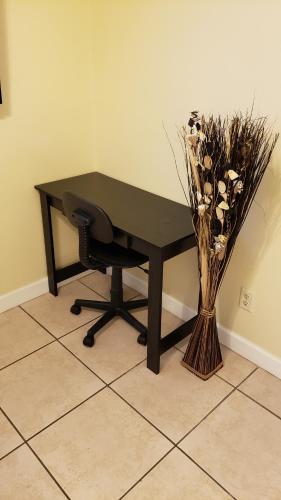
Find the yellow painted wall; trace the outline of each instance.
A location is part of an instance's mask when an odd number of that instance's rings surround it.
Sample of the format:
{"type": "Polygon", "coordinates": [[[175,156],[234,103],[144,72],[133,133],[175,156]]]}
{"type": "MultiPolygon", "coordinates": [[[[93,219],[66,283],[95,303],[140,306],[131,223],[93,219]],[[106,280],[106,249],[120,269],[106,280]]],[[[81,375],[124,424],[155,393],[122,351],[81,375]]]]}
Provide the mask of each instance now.
{"type": "MultiPolygon", "coordinates": [[[[280,99],[281,75],[279,60],[281,41],[280,27],[281,3],[277,0],[196,0],[27,0],[0,0],[0,72],[5,102],[0,108],[0,212],[1,228],[0,295],[35,281],[46,275],[38,194],[33,188],[34,184],[98,169],[110,175],[180,202],[184,199],[174,168],[171,152],[163,130],[163,121],[180,158],[175,131],[186,119],[190,110],[225,113],[249,107],[255,95],[257,113],[269,115],[280,130],[281,103],[280,99]]],[[[226,326],[276,355],[281,355],[279,315],[281,265],[280,260],[281,233],[280,200],[281,174],[280,170],[281,140],[237,245],[218,300],[219,320],[226,326]],[[240,285],[248,287],[254,293],[254,312],[250,314],[238,308],[240,285]]],[[[165,291],[192,307],[196,306],[198,285],[196,252],[193,250],[168,262],[165,267],[165,291]]],[[[55,216],[58,264],[71,262],[77,252],[75,233],[62,217],[55,216]]]]}
{"type": "MultiPolygon", "coordinates": [[[[250,107],[255,96],[256,113],[270,115],[276,129],[280,129],[281,105],[280,93],[281,83],[280,55],[281,41],[280,23],[281,13],[281,2],[277,0],[107,0],[95,2],[94,36],[96,79],[96,108],[98,120],[97,139],[97,151],[101,168],[105,173],[172,199],[185,202],[174,168],[172,157],[162,126],[163,121],[176,148],[176,127],[183,124],[190,110],[198,109],[202,112],[226,113],[250,107]]],[[[267,174],[240,237],[218,299],[219,322],[276,355],[281,356],[280,300],[281,254],[280,191],[281,183],[281,139],[267,174]],[[237,307],[242,284],[254,293],[254,313],[249,313],[237,307]]],[[[196,252],[191,251],[167,263],[165,274],[165,291],[189,305],[196,307],[198,282],[196,252]]]]}
{"type": "MultiPolygon", "coordinates": [[[[4,102],[0,110],[0,295],[33,282],[46,275],[41,219],[38,193],[33,188],[34,184],[77,174],[93,170],[95,148],[94,144],[93,81],[94,72],[93,59],[93,5],[92,0],[0,0],[0,72],[4,102]]],[[[57,252],[59,264],[73,261],[76,250],[74,233],[62,217],[55,217],[55,228],[58,238],[57,252]]]]}

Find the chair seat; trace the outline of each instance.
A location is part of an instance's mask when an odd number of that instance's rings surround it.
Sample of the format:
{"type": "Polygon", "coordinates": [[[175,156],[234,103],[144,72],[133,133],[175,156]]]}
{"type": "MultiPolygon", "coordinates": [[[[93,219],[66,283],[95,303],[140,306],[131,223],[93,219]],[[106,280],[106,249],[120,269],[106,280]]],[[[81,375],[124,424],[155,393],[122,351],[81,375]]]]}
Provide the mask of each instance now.
{"type": "Polygon", "coordinates": [[[143,264],[148,261],[148,257],[140,253],[133,250],[124,248],[119,245],[115,243],[105,244],[93,239],[91,241],[91,247],[90,249],[92,257],[103,264],[111,266],[122,267],[126,268],[135,267],[143,264]]]}

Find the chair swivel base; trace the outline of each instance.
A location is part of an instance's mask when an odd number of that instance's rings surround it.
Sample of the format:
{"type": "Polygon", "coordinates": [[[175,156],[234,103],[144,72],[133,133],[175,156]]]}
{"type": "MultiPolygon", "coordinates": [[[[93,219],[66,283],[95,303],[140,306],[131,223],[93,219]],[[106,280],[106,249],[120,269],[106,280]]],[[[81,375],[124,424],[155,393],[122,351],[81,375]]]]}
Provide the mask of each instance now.
{"type": "Polygon", "coordinates": [[[148,306],[148,299],[131,300],[124,302],[117,306],[114,306],[112,302],[77,299],[71,307],[70,312],[76,315],[80,314],[83,306],[91,309],[104,310],[106,311],[88,331],[83,340],[83,344],[88,347],[92,347],[95,341],[94,336],[96,333],[112,319],[116,316],[119,316],[123,319],[139,332],[137,342],[142,345],[147,345],[147,328],[134,317],[129,311],[129,310],[148,306]]]}

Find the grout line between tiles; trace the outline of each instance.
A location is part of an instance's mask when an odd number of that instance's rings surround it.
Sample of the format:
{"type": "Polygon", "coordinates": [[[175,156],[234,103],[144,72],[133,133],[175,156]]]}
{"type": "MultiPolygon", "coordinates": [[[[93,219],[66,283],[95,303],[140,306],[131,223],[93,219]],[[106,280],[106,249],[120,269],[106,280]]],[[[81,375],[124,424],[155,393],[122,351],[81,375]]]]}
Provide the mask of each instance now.
{"type": "MultiPolygon", "coordinates": [[[[54,336],[51,332],[30,314],[20,305],[21,309],[53,337],[53,341],[50,342],[21,358],[0,369],[1,370],[40,350],[56,341],[72,355],[85,367],[105,384],[105,386],[75,406],[42,429],[26,440],[19,431],[5,412],[0,407],[0,409],[23,440],[21,444],[2,457],[1,460],[17,449],[26,444],[36,457],[67,498],[70,499],[69,497],[45,465],[32,448],[29,441],[42,432],[73,411],[100,392],[108,388],[131,408],[148,423],[167,439],[174,446],[157,462],[123,495],[118,499],[121,500],[172,451],[177,448],[183,453],[197,466],[230,496],[234,499],[236,498],[230,493],[192,458],[183,450],[178,445],[219,407],[222,403],[232,395],[236,390],[269,412],[280,420],[279,416],[239,389],[240,385],[244,383],[259,367],[258,366],[236,386],[235,386],[217,374],[215,375],[229,385],[233,390],[224,398],[202,419],[176,443],[175,443],[135,408],[130,403],[111,387],[112,384],[142,363],[145,359],[139,362],[135,365],[112,381],[107,383],[90,368],[68,348],[60,342],[60,339],[96,320],[99,316],[74,329],[58,338],[54,336]]],[[[97,292],[83,283],[81,283],[85,286],[107,300],[107,298],[97,292]]],[[[174,345],[175,349],[182,353],[181,349],[174,345]]],[[[133,297],[129,300],[136,298],[139,294],[133,297]]]]}
{"type": "Polygon", "coordinates": [[[15,448],[5,455],[5,456],[1,457],[0,462],[9,455],[22,446],[26,445],[35,456],[44,468],[49,475],[57,485],[64,495],[70,500],[72,500],[70,498],[65,492],[61,486],[52,474],[47,467],[37,455],[19,430],[16,426],[3,409],[4,408],[0,407],[0,410],[12,426],[22,439],[23,441],[20,445],[15,448]]]}
{"type": "Polygon", "coordinates": [[[26,440],[22,434],[19,430],[14,423],[3,409],[1,406],[0,409],[3,414],[10,423],[12,426],[20,436],[24,442],[24,443],[22,443],[23,445],[26,441],[26,440]]]}
{"type": "Polygon", "coordinates": [[[205,420],[224,402],[227,399],[235,392],[236,388],[233,388],[215,407],[209,412],[194,426],[177,442],[177,446],[190,434],[205,420]]]}
{"type": "Polygon", "coordinates": [[[237,389],[239,393],[246,397],[271,414],[280,420],[281,420],[281,417],[277,414],[273,412],[273,411],[266,407],[258,401],[256,400],[252,397],[246,393],[244,393],[241,389],[237,389]]]}
{"type": "Polygon", "coordinates": [[[34,350],[27,354],[15,360],[7,365],[4,366],[0,368],[0,372],[5,369],[9,367],[26,358],[32,354],[33,354],[50,345],[56,341],[56,339],[52,339],[51,341],[34,350]]]}
{"type": "Polygon", "coordinates": [[[120,500],[121,500],[127,496],[129,492],[133,490],[137,484],[139,484],[155,467],[171,453],[176,447],[177,446],[173,446],[170,450],[163,455],[153,466],[130,487],[122,496],[117,499],[120,500]]]}
{"type": "Polygon", "coordinates": [[[172,347],[176,347],[174,348],[176,349],[180,352],[181,352],[182,355],[184,355],[184,354],[181,350],[180,348],[175,345],[172,347]]]}
{"type": "MultiPolygon", "coordinates": [[[[23,442],[16,448],[12,450],[7,455],[6,453],[5,457],[14,451],[22,445],[26,444],[40,462],[68,499],[71,500],[70,498],[59,484],[55,478],[48,469],[44,463],[36,453],[32,447],[29,442],[38,435],[76,409],[82,405],[87,401],[92,398],[93,398],[100,392],[107,388],[109,389],[132,409],[142,418],[156,430],[172,444],[172,448],[157,462],[142,477],[120,498],[120,500],[139,482],[160,462],[175,448],[176,448],[176,444],[167,436],[137,410],[127,401],[119,394],[107,384],[105,386],[77,405],[65,413],[33,435],[27,439],[25,439],[21,432],[17,428],[5,412],[0,407],[0,409],[23,440],[23,442]]],[[[142,360],[138,365],[143,362],[142,360]]],[[[129,370],[130,372],[134,367],[129,370]]]]}
{"type": "Polygon", "coordinates": [[[72,500],[71,499],[67,494],[56,478],[53,475],[47,467],[42,460],[32,448],[28,442],[26,442],[26,444],[29,449],[34,455],[40,463],[56,484],[58,487],[68,500],[72,500]]]}
{"type": "Polygon", "coordinates": [[[99,375],[87,365],[75,354],[70,350],[67,346],[60,342],[60,339],[57,339],[58,343],[63,347],[78,361],[93,374],[98,378],[104,383],[106,387],[108,387],[120,378],[128,373],[146,360],[146,356],[140,361],[131,367],[126,371],[111,381],[107,382],[99,375]]]}
{"type": "Polygon", "coordinates": [[[80,328],[82,328],[99,319],[102,315],[102,313],[92,319],[72,330],[71,331],[64,334],[57,338],[58,341],[63,338],[72,333],[73,333],[80,328]]]}
{"type": "MultiPolygon", "coordinates": [[[[128,370],[108,383],[106,382],[90,368],[79,358],[59,340],[63,337],[56,338],[47,328],[40,324],[38,320],[29,313],[27,313],[30,317],[49,333],[54,339],[56,341],[63,347],[79,362],[100,380],[106,385],[98,391],[93,394],[88,398],[80,403],[64,414],[57,419],[53,421],[35,434],[31,436],[28,440],[30,440],[38,434],[45,430],[47,428],[54,424],[58,420],[59,420],[69,413],[74,410],[82,404],[102,390],[108,387],[121,399],[139,414],[143,418],[166,438],[174,445],[175,443],[161,431],[156,427],[147,419],[115,391],[109,386],[117,380],[132,370],[144,361],[146,357],[139,362],[133,366],[128,370]]],[[[73,331],[77,330],[82,327],[80,326],[73,331]]],[[[92,322],[93,320],[89,321],[92,322]]]]}
{"type": "Polygon", "coordinates": [[[78,326],[72,330],[63,334],[62,336],[57,337],[49,330],[48,330],[46,326],[45,326],[30,313],[23,308],[22,305],[17,306],[19,307],[33,320],[40,326],[56,340],[60,340],[59,339],[64,337],[69,334],[72,333],[78,329],[83,327],[92,322],[98,319],[103,314],[97,314],[99,315],[95,317],[85,323],[78,326]]]}
{"type": "Polygon", "coordinates": [[[66,346],[58,340],[58,343],[69,353],[79,362],[93,374],[103,383],[104,383],[106,387],[108,384],[88,366],[75,354],[66,346]]]}
{"type": "Polygon", "coordinates": [[[232,498],[235,500],[239,500],[231,494],[224,486],[220,483],[209,473],[198,463],[187,453],[183,450],[177,446],[175,447],[178,449],[189,459],[203,472],[213,481],[221,488],[232,498]]]}
{"type": "Polygon", "coordinates": [[[236,387],[237,390],[248,378],[249,378],[260,368],[257,366],[251,371],[252,372],[248,374],[236,387]]]}
{"type": "Polygon", "coordinates": [[[88,397],[60,416],[56,419],[51,422],[47,425],[31,436],[27,439],[24,441],[28,442],[30,441],[38,435],[66,416],[78,408],[92,398],[104,390],[108,386],[105,386],[100,389],[92,394],[88,397]]]}
{"type": "MultiPolygon", "coordinates": [[[[128,373],[142,363],[146,358],[146,357],[128,370],[117,377],[112,381],[108,383],[105,381],[68,348],[64,344],[60,342],[60,339],[70,334],[92,322],[98,319],[101,315],[98,316],[69,332],[66,333],[60,337],[57,337],[35,318],[20,305],[19,307],[34,321],[43,328],[46,332],[52,336],[53,340],[28,354],[1,368],[0,367],[0,371],[5,369],[23,359],[50,345],[56,341],[64,348],[79,362],[100,380],[105,384],[105,387],[109,387],[113,389],[109,386],[128,373]]],[[[281,419],[279,416],[253,398],[249,396],[239,389],[240,385],[244,383],[252,374],[256,372],[260,368],[257,366],[236,386],[235,386],[217,374],[214,375],[219,378],[233,388],[233,389],[226,398],[225,398],[195,426],[177,443],[179,443],[191,432],[206,418],[229,396],[233,393],[235,389],[238,389],[240,393],[244,395],[250,399],[264,409],[279,419],[281,419]]],[[[172,346],[177,350],[182,353],[182,351],[176,346],[172,346]]],[[[85,286],[96,293],[98,293],[93,290],[86,285],[85,286]]],[[[152,425],[153,425],[147,418],[146,420],[152,425]]],[[[161,431],[155,427],[160,433],[161,431]]],[[[104,298],[100,293],[99,295],[104,298]]],[[[139,294],[134,297],[135,299],[139,294]]],[[[142,417],[142,414],[138,412],[142,417]]],[[[167,437],[164,433],[162,434],[167,437]]],[[[118,396],[120,396],[117,392],[118,396]]],[[[124,399],[128,404],[128,402],[124,399]]],[[[72,408],[75,409],[76,407],[72,408]]],[[[131,408],[135,409],[134,407],[131,408]]]]}
{"type": "Polygon", "coordinates": [[[23,434],[22,434],[14,423],[8,415],[3,409],[4,408],[0,407],[0,410],[10,423],[23,440],[25,442],[21,444],[27,443],[34,438],[39,434],[47,429],[67,415],[86,402],[92,398],[100,392],[104,390],[107,386],[105,386],[100,389],[92,394],[88,397],[60,416],[54,420],[34,434],[27,438],[25,438],[23,434]]]}
{"type": "Polygon", "coordinates": [[[141,413],[129,402],[122,396],[110,386],[107,387],[112,390],[112,392],[116,395],[123,401],[140,416],[164,437],[174,446],[176,446],[176,443],[162,431],[153,423],[146,417],[141,413]]]}
{"type": "Polygon", "coordinates": [[[114,383],[127,374],[135,368],[142,364],[147,358],[147,356],[145,356],[145,358],[140,361],[136,364],[130,368],[125,372],[118,376],[113,380],[107,384],[109,388],[113,383],[114,383]]]}
{"type": "Polygon", "coordinates": [[[215,373],[215,376],[222,380],[228,384],[232,387],[236,389],[238,389],[241,385],[242,384],[255,372],[260,368],[257,365],[251,372],[236,385],[233,384],[221,376],[217,373],[215,373]]]}
{"type": "Polygon", "coordinates": [[[1,461],[8,457],[8,456],[21,447],[27,443],[23,442],[8,452],[4,455],[0,457],[0,464],[1,462],[1,461]]]}
{"type": "Polygon", "coordinates": [[[149,475],[151,471],[159,465],[170,453],[176,449],[177,449],[182,453],[190,460],[193,462],[196,467],[197,467],[205,474],[222,489],[232,498],[235,500],[238,500],[232,494],[209,473],[199,464],[190,456],[176,445],[175,445],[166,453],[142,476],[141,477],[136,483],[127,490],[125,494],[121,496],[118,500],[121,500],[127,496],[145,477],[149,475]]]}
{"type": "MultiPolygon", "coordinates": [[[[107,387],[126,374],[132,370],[140,364],[146,359],[146,354],[145,357],[141,361],[134,365],[125,372],[120,375],[113,380],[108,383],[104,380],[77,356],[65,345],[61,342],[61,339],[70,334],[92,322],[99,318],[102,314],[96,318],[95,318],[84,324],[67,333],[60,337],[55,337],[53,333],[51,332],[29,313],[24,310],[28,316],[38,324],[48,333],[53,337],[54,341],[49,343],[54,343],[52,342],[56,341],[63,347],[78,361],[93,374],[103,382],[107,387]]],[[[29,353],[26,357],[31,354],[33,353],[29,353]]]]}
{"type": "MultiPolygon", "coordinates": [[[[97,319],[97,317],[58,338],[53,335],[50,331],[28,312],[23,309],[20,304],[19,307],[33,320],[38,324],[48,333],[53,337],[53,341],[30,353],[24,357],[24,358],[40,350],[56,341],[64,348],[80,363],[105,384],[105,387],[110,387],[112,391],[113,389],[109,386],[128,373],[142,363],[146,358],[142,360],[125,372],[120,375],[115,379],[108,383],[105,381],[98,375],[77,356],[60,341],[60,339],[97,319]]],[[[178,444],[191,432],[206,418],[228,397],[246,380],[259,368],[258,366],[253,369],[253,371],[244,378],[236,387],[221,377],[216,374],[216,376],[225,382],[233,388],[233,389],[226,398],[225,398],[212,410],[177,443],[178,444]]],[[[132,406],[134,410],[152,425],[167,438],[170,440],[170,438],[163,433],[147,419],[139,412],[132,406]]],[[[256,403],[271,413],[278,418],[280,417],[262,405],[257,401],[252,398],[251,399],[256,403]]],[[[115,391],[113,391],[127,403],[131,406],[130,404],[115,391]]],[[[177,350],[181,352],[180,349],[175,346],[172,346],[177,350]]],[[[46,428],[39,430],[40,433],[46,428]]],[[[18,360],[10,364],[15,364],[18,360]]],[[[93,397],[96,393],[95,393],[89,397],[93,397]]],[[[3,367],[0,371],[5,368],[8,367],[3,367]]],[[[84,401],[78,405],[79,407],[84,401]]],[[[76,406],[72,409],[74,409],[78,406],[76,406]]],[[[53,424],[49,424],[48,427],[53,424]]],[[[240,392],[244,394],[241,390],[240,392]]],[[[174,442],[171,440],[172,444],[174,442]]]]}
{"type": "MultiPolygon", "coordinates": [[[[99,292],[98,292],[82,281],[80,281],[84,278],[81,278],[76,281],[78,281],[83,285],[87,287],[88,289],[97,294],[101,297],[106,301],[109,301],[110,299],[110,297],[107,297],[103,295],[99,292]]],[[[132,300],[137,299],[135,298],[139,296],[142,294],[135,292],[138,293],[129,299],[129,301],[132,300]]],[[[89,274],[88,276],[90,276],[89,274]]]]}
{"type": "MultiPolygon", "coordinates": [[[[27,313],[31,319],[32,319],[45,329],[45,331],[51,335],[53,337],[54,341],[49,344],[51,344],[55,341],[57,342],[67,351],[80,363],[105,384],[107,385],[107,383],[98,375],[90,368],[79,358],[69,349],[60,341],[60,339],[71,333],[72,333],[81,328],[92,322],[96,319],[98,319],[99,318],[95,318],[71,331],[64,335],[58,338],[54,336],[55,335],[51,332],[45,327],[35,318],[29,313],[27,313]]],[[[32,354],[31,352],[30,354],[26,356],[26,357],[32,354]]],[[[45,347],[47,346],[42,346],[45,347]]],[[[42,348],[38,349],[39,350],[42,348]]]]}
{"type": "Polygon", "coordinates": [[[230,382],[225,379],[221,376],[216,373],[214,375],[221,380],[226,383],[233,388],[236,389],[236,386],[230,382]]]}
{"type": "Polygon", "coordinates": [[[110,298],[103,295],[92,288],[88,285],[81,281],[83,278],[79,279],[77,281],[91,291],[95,293],[105,300],[105,301],[109,301],[110,299],[110,298]]]}
{"type": "MultiPolygon", "coordinates": [[[[217,484],[233,498],[235,498],[219,483],[206,471],[167,436],[138,411],[119,394],[113,389],[108,385],[107,385],[98,391],[85,400],[81,402],[73,408],[57,419],[26,440],[24,437],[11,420],[1,408],[1,410],[6,417],[21,437],[23,439],[23,443],[3,457],[4,458],[18,448],[25,444],[26,444],[41,464],[63,493],[69,500],[71,500],[64,490],[31,446],[29,441],[61,419],[69,413],[70,413],[100,392],[104,390],[107,386],[114,393],[138,414],[151,425],[161,434],[173,445],[171,449],[156,462],[132,487],[127,490],[125,494],[120,497],[119,500],[123,499],[143,478],[147,475],[173,450],[177,448],[187,456],[197,466],[205,473],[217,484]]],[[[226,399],[225,397],[224,399],[220,404],[226,399]]],[[[206,417],[210,414],[210,412],[206,417]]]]}

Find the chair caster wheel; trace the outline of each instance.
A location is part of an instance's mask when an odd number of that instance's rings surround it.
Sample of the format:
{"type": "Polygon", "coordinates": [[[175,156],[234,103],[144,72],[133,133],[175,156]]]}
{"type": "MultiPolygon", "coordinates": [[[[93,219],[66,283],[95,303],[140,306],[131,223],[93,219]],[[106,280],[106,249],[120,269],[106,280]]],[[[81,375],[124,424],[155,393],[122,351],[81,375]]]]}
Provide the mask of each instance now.
{"type": "Polygon", "coordinates": [[[94,345],[95,341],[94,336],[90,335],[86,335],[83,340],[83,344],[88,347],[92,347],[94,345]]]}
{"type": "Polygon", "coordinates": [[[70,309],[70,311],[72,314],[79,315],[81,312],[81,306],[74,304],[73,304],[70,309]]]}
{"type": "Polygon", "coordinates": [[[147,344],[147,335],[145,334],[140,334],[137,339],[137,342],[142,345],[146,346],[147,344]]]}

